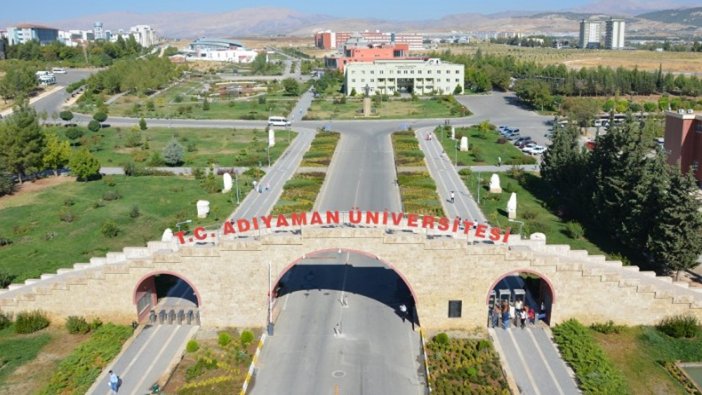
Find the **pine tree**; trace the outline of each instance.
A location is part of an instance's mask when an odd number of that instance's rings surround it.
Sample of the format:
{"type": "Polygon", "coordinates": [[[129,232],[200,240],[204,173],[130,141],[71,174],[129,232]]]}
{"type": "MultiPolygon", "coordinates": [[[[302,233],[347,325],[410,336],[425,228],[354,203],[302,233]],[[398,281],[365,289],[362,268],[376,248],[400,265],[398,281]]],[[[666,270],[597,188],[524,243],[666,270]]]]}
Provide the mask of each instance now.
{"type": "Polygon", "coordinates": [[[44,147],[44,135],[41,130],[36,111],[23,102],[0,126],[0,169],[19,175],[18,176],[21,183],[24,175],[28,172],[38,171],[42,164],[42,159],[44,147]]]}
{"type": "Polygon", "coordinates": [[[585,172],[585,156],[579,147],[577,139],[578,133],[576,126],[562,127],[555,119],[554,124],[554,131],[551,144],[545,153],[541,167],[541,175],[558,196],[560,201],[574,212],[580,205],[581,187],[585,172]]]}
{"type": "Polygon", "coordinates": [[[654,261],[664,269],[675,273],[677,278],[681,270],[689,269],[697,265],[696,261],[702,250],[702,215],[700,211],[702,205],[697,197],[698,189],[691,174],[682,174],[678,168],[668,167],[668,182],[656,185],[652,192],[653,198],[651,203],[655,205],[656,213],[648,240],[647,247],[648,252],[654,261]]]}
{"type": "Polygon", "coordinates": [[[175,166],[179,165],[183,163],[184,151],[183,146],[179,144],[177,140],[174,137],[166,146],[163,151],[163,158],[165,162],[168,166],[175,166]]]}

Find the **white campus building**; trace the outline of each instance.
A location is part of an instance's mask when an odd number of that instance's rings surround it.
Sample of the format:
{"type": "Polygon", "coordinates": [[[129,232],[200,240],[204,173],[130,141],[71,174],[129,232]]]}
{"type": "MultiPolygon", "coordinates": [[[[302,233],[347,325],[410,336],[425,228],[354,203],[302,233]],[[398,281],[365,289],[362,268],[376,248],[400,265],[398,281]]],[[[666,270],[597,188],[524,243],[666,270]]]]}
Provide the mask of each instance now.
{"type": "Polygon", "coordinates": [[[139,44],[143,47],[147,48],[152,46],[158,43],[155,31],[148,25],[138,25],[136,26],[130,27],[129,35],[132,35],[139,44]]]}
{"type": "Polygon", "coordinates": [[[458,85],[463,93],[464,77],[464,65],[442,62],[439,58],[423,59],[379,60],[371,62],[355,62],[348,64],[345,68],[345,93],[349,96],[354,89],[357,94],[363,94],[367,88],[370,95],[378,93],[391,95],[396,92],[405,93],[412,93],[417,95],[438,94],[452,94],[458,85]]]}
{"type": "Polygon", "coordinates": [[[239,63],[252,63],[258,54],[256,50],[250,50],[244,47],[240,42],[233,40],[218,38],[210,38],[204,37],[196,40],[191,43],[188,49],[182,51],[186,56],[186,60],[192,61],[197,60],[239,63]]]}
{"type": "Polygon", "coordinates": [[[620,19],[612,18],[606,21],[605,42],[605,47],[608,49],[624,49],[625,27],[625,19],[620,19]]]}
{"type": "Polygon", "coordinates": [[[600,48],[602,22],[597,20],[584,19],[580,21],[579,48],[600,48]]]}

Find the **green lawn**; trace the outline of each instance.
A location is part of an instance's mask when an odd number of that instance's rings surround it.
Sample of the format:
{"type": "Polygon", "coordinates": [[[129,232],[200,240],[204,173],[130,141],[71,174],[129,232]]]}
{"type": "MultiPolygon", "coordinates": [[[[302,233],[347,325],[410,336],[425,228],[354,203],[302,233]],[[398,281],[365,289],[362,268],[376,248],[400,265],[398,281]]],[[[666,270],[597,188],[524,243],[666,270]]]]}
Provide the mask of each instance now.
{"type": "MultiPolygon", "coordinates": [[[[378,106],[378,100],[374,100],[371,106],[374,118],[387,119],[426,118],[444,118],[468,115],[470,112],[453,100],[442,97],[415,100],[391,98],[387,101],[381,101],[378,106]]],[[[362,110],[363,106],[361,98],[347,97],[345,103],[339,103],[335,104],[333,99],[318,99],[313,102],[304,119],[314,120],[335,119],[351,119],[363,117],[362,110]]]]}
{"type": "MultiPolygon", "coordinates": [[[[230,195],[218,193],[207,194],[197,180],[180,177],[123,177],[119,176],[86,183],[70,182],[50,188],[34,194],[5,197],[0,210],[0,236],[12,240],[13,244],[0,248],[0,259],[3,269],[16,276],[15,283],[45,273],[55,272],[58,268],[69,267],[78,262],[87,262],[92,256],[104,256],[107,251],[121,251],[124,246],[140,246],[151,240],[159,240],[164,229],[168,227],[175,229],[175,223],[187,219],[193,219],[195,225],[215,226],[225,219],[235,208],[230,195]],[[195,203],[199,199],[209,200],[211,213],[208,219],[197,219],[195,203]],[[119,230],[117,237],[106,237],[101,230],[106,222],[113,222],[119,230]],[[139,216],[132,218],[130,214],[134,207],[138,207],[139,216]],[[116,200],[106,200],[116,193],[122,196],[116,200]]],[[[239,182],[243,197],[251,188],[251,179],[245,175],[240,175],[239,182]]],[[[216,181],[221,188],[221,176],[216,181]]]]}
{"type": "Polygon", "coordinates": [[[455,128],[455,134],[456,140],[451,140],[451,136],[450,127],[439,127],[435,129],[435,136],[442,144],[445,151],[455,164],[457,154],[458,166],[487,165],[498,165],[498,158],[501,158],[503,165],[522,164],[527,164],[536,163],[535,157],[523,154],[521,151],[508,141],[498,142],[500,137],[499,133],[494,130],[482,130],[476,126],[468,128],[455,128]],[[462,136],[468,137],[469,151],[465,152],[456,149],[462,136]]]}
{"type": "Polygon", "coordinates": [[[324,180],[326,174],[321,172],[315,172],[313,173],[300,173],[296,174],[289,180],[286,183],[282,194],[272,211],[272,215],[287,214],[295,212],[307,212],[312,210],[313,206],[324,180]]]}
{"type": "MultiPolygon", "coordinates": [[[[212,163],[221,166],[268,166],[267,144],[268,140],[268,132],[261,130],[229,129],[190,129],[150,128],[145,131],[109,127],[95,133],[85,130],[85,135],[80,141],[91,150],[103,166],[120,166],[130,161],[144,165],[151,165],[150,160],[154,153],[162,154],[164,148],[174,136],[185,150],[183,166],[205,167],[212,163]]],[[[276,145],[270,149],[271,164],[279,157],[288,146],[289,140],[293,139],[297,133],[281,130],[276,132],[276,145]]],[[[56,128],[60,134],[66,133],[64,128],[56,128]]]]}
{"type": "Polygon", "coordinates": [[[11,326],[0,331],[0,389],[5,384],[5,380],[19,367],[35,358],[43,347],[51,340],[51,336],[45,331],[28,335],[17,335],[13,332],[15,327],[11,326]]]}
{"type": "Polygon", "coordinates": [[[661,364],[678,360],[686,362],[697,362],[702,361],[702,338],[688,339],[675,339],[661,333],[652,327],[635,327],[624,327],[620,333],[602,334],[593,331],[593,335],[610,359],[623,374],[632,394],[686,394],[682,386],[668,374],[661,364]]]}
{"type": "Polygon", "coordinates": [[[409,213],[424,214],[428,215],[441,216],[445,215],[444,211],[436,191],[436,186],[434,181],[431,177],[428,172],[400,172],[398,175],[398,182],[400,189],[401,200],[403,205],[403,211],[409,213]]]}
{"type": "Polygon", "coordinates": [[[340,133],[336,132],[321,132],[316,134],[312,142],[309,150],[304,154],[300,167],[325,167],[329,165],[334,152],[340,138],[340,133]]]}
{"type": "Polygon", "coordinates": [[[473,196],[477,198],[478,176],[481,180],[480,197],[480,206],[491,225],[503,228],[512,227],[512,233],[517,233],[520,227],[518,223],[508,222],[506,208],[507,202],[512,192],[517,193],[517,220],[524,222],[522,233],[526,236],[535,232],[541,232],[546,234],[548,244],[565,244],[570,245],[572,249],[585,249],[591,254],[605,254],[600,247],[587,239],[582,237],[575,239],[568,235],[568,225],[554,214],[550,212],[545,205],[546,189],[540,177],[531,173],[519,172],[513,172],[514,176],[507,173],[499,173],[502,190],[502,194],[489,194],[489,183],[491,174],[487,173],[478,174],[462,171],[463,179],[473,196]]]}

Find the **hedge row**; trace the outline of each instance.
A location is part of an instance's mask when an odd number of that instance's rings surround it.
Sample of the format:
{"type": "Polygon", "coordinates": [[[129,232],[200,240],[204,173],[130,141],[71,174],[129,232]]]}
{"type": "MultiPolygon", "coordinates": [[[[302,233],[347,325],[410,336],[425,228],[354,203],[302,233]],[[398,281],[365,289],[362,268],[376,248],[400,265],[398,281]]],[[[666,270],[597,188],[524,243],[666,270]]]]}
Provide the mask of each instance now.
{"type": "Polygon", "coordinates": [[[628,394],[629,390],[621,373],[617,371],[612,363],[606,356],[604,352],[589,333],[587,328],[575,320],[571,319],[553,328],[554,339],[557,344],[564,359],[574,370],[581,390],[586,394],[628,394]]]}
{"type": "Polygon", "coordinates": [[[105,324],[98,328],[93,334],[88,341],[82,344],[60,363],[58,369],[51,378],[46,386],[41,390],[39,394],[85,394],[105,367],[120,351],[124,342],[132,335],[133,329],[128,326],[119,326],[112,324],[105,324]]]}

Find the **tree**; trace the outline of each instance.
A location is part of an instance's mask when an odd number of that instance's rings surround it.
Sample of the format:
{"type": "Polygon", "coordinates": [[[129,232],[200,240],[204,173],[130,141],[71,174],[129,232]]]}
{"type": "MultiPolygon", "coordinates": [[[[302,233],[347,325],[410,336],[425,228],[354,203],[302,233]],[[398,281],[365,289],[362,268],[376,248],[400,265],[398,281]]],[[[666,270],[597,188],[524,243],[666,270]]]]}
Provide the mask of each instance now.
{"type": "Polygon", "coordinates": [[[555,119],[552,140],[548,150],[544,153],[541,168],[541,175],[546,182],[556,193],[564,205],[572,209],[580,206],[580,200],[582,196],[581,188],[586,173],[586,158],[579,147],[578,140],[578,131],[574,126],[562,127],[555,119]]]}
{"type": "Polygon", "coordinates": [[[33,90],[37,88],[38,84],[37,78],[34,74],[35,70],[22,64],[12,64],[7,70],[5,76],[0,81],[0,94],[6,102],[9,99],[14,99],[28,96],[33,90]]]}
{"type": "Polygon", "coordinates": [[[45,166],[54,170],[54,174],[58,177],[58,171],[68,163],[71,155],[71,149],[68,141],[59,139],[55,133],[49,133],[47,136],[47,142],[43,157],[43,162],[45,166]]]}
{"type": "Polygon", "coordinates": [[[100,122],[97,121],[93,119],[91,119],[88,124],[88,129],[93,132],[96,132],[100,130],[101,126],[100,122]]]}
{"type": "Polygon", "coordinates": [[[44,135],[39,124],[36,111],[25,102],[15,109],[13,113],[2,123],[0,123],[0,169],[17,174],[21,183],[26,172],[31,171],[38,171],[42,164],[42,158],[44,146],[44,135]]]}
{"type": "Polygon", "coordinates": [[[73,145],[77,145],[80,138],[83,137],[84,133],[82,129],[78,127],[71,127],[66,130],[64,134],[70,141],[72,146],[73,145]]]}
{"type": "Polygon", "coordinates": [[[163,158],[167,166],[177,166],[183,163],[184,154],[184,150],[183,146],[179,144],[177,140],[174,138],[164,147],[163,154],[163,158]]]}
{"type": "Polygon", "coordinates": [[[210,105],[209,102],[206,97],[205,97],[203,101],[202,108],[204,111],[208,111],[210,109],[210,105]]]}
{"type": "Polygon", "coordinates": [[[72,120],[74,117],[73,113],[70,111],[61,111],[59,115],[62,120],[67,122],[72,120]]]}
{"type": "Polygon", "coordinates": [[[460,95],[463,91],[463,89],[461,85],[459,84],[458,83],[454,89],[453,94],[456,95],[460,95]]]}
{"type": "Polygon", "coordinates": [[[357,95],[357,92],[355,88],[352,88],[351,93],[350,91],[350,96],[354,97],[355,96],[357,95]]]}
{"type": "Polygon", "coordinates": [[[105,122],[107,118],[108,117],[106,113],[102,111],[98,111],[93,115],[93,119],[98,122],[101,123],[105,122]]]}
{"type": "Polygon", "coordinates": [[[142,116],[139,121],[139,129],[143,131],[148,129],[147,124],[144,118],[142,116]]]}
{"type": "Polygon", "coordinates": [[[697,265],[696,261],[702,250],[702,217],[700,213],[701,205],[696,196],[698,191],[697,187],[691,173],[682,174],[678,168],[668,167],[668,182],[659,184],[655,189],[651,191],[653,196],[652,203],[656,209],[656,213],[648,239],[647,248],[653,260],[668,270],[675,272],[677,278],[681,270],[689,269],[697,265]]]}
{"type": "Polygon", "coordinates": [[[69,165],[72,173],[77,177],[78,181],[87,181],[92,177],[98,174],[100,169],[100,162],[85,148],[74,151],[70,158],[69,165]]]}
{"type": "Polygon", "coordinates": [[[291,96],[295,96],[299,95],[299,92],[300,88],[298,83],[295,79],[291,78],[287,78],[282,81],[282,83],[284,90],[284,95],[291,96]]]}

